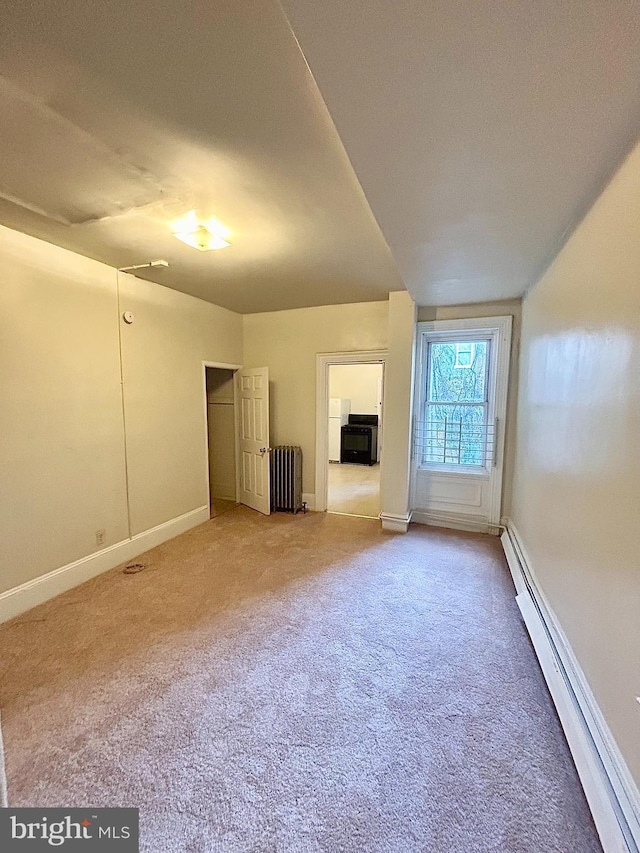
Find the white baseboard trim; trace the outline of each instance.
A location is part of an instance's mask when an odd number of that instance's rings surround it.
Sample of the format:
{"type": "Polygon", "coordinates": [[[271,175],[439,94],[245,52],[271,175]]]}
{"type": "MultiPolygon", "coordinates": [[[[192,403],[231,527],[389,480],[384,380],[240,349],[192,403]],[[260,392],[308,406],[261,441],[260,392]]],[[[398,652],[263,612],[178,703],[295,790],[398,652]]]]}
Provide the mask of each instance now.
{"type": "Polygon", "coordinates": [[[0,719],[0,808],[4,808],[8,807],[8,799],[7,782],[5,766],[4,751],[3,739],[2,735],[1,716],[0,719]]]}
{"type": "Polygon", "coordinates": [[[382,529],[390,532],[399,533],[406,533],[409,525],[412,519],[412,513],[410,512],[403,515],[382,512],[379,517],[382,523],[382,529]]]}
{"type": "Polygon", "coordinates": [[[0,623],[8,620],[132,558],[208,520],[210,516],[209,506],[203,506],[161,524],[148,530],[33,579],[0,594],[0,623]]]}
{"type": "Polygon", "coordinates": [[[307,510],[311,511],[315,511],[316,507],[316,497],[314,493],[303,493],[302,498],[303,502],[307,504],[307,510]]]}
{"type": "Polygon", "coordinates": [[[640,853],[640,794],[560,624],[540,587],[517,530],[509,519],[502,537],[502,543],[517,593],[516,598],[567,739],[605,853],[640,853]]]}
{"type": "Polygon", "coordinates": [[[498,525],[490,524],[486,517],[474,515],[422,509],[413,509],[411,521],[417,523],[471,532],[488,533],[499,536],[500,529],[498,525]]]}

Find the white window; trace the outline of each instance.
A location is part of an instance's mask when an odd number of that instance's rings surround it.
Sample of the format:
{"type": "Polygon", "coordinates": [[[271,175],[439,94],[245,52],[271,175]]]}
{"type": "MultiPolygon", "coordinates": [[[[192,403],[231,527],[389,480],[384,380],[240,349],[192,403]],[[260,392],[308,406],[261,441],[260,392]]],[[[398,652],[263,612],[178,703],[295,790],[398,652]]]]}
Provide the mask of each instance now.
{"type": "Polygon", "coordinates": [[[491,353],[491,339],[460,340],[441,336],[437,339],[427,339],[425,356],[426,372],[422,380],[425,386],[422,420],[421,445],[422,464],[481,466],[488,464],[492,452],[493,428],[489,421],[489,378],[488,371],[491,353]]]}
{"type": "Polygon", "coordinates": [[[420,322],[417,328],[417,363],[414,401],[415,423],[411,503],[414,520],[480,530],[492,529],[500,520],[503,453],[510,346],[511,317],[504,316],[461,320],[420,322]]]}
{"type": "Polygon", "coordinates": [[[468,369],[472,368],[475,358],[475,350],[476,344],[473,342],[457,342],[455,345],[455,369],[468,369]]]}

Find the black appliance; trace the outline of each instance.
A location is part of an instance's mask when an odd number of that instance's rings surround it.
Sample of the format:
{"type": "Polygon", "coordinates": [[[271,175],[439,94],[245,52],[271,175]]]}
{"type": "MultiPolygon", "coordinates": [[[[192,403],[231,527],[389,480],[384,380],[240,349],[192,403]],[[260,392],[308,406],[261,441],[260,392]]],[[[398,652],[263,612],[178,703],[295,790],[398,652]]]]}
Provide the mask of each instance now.
{"type": "Polygon", "coordinates": [[[378,415],[349,414],[347,423],[341,427],[341,444],[340,463],[374,465],[377,461],[378,431],[378,415]]]}

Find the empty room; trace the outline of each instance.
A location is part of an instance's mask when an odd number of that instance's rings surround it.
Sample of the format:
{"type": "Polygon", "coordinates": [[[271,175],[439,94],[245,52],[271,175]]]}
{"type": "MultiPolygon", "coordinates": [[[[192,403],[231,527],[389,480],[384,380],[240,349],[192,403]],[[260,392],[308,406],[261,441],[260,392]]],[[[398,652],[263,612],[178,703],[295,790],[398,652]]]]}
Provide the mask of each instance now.
{"type": "Polygon", "coordinates": [[[265,0],[180,4],[167,0],[6,3],[0,14],[0,851],[68,848],[181,853],[640,853],[640,370],[640,6],[624,0],[555,3],[265,0]]]}

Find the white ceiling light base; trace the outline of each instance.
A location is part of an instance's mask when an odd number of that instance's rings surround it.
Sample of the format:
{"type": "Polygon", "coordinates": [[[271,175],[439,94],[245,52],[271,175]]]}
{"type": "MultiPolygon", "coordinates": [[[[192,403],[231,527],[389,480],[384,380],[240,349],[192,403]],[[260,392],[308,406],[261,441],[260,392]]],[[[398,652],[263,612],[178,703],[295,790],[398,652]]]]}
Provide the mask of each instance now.
{"type": "Polygon", "coordinates": [[[206,251],[220,249],[228,246],[231,244],[218,236],[210,233],[206,227],[200,225],[194,231],[186,232],[175,232],[174,236],[186,244],[201,251],[206,251]]]}
{"type": "Polygon", "coordinates": [[[200,251],[207,251],[220,249],[231,245],[223,236],[228,236],[228,229],[214,217],[210,217],[205,223],[198,218],[196,211],[192,210],[182,219],[174,223],[173,235],[186,244],[200,251]]]}

